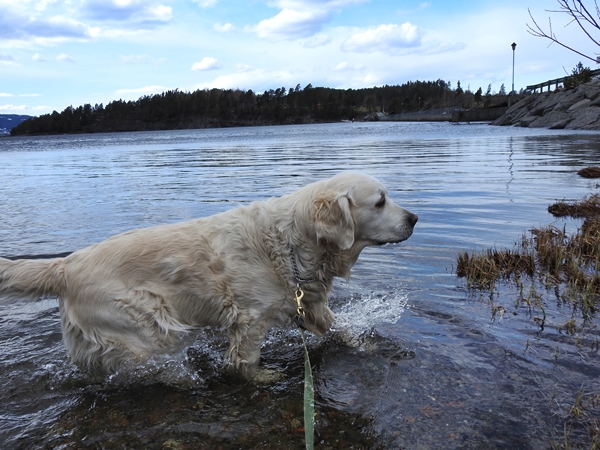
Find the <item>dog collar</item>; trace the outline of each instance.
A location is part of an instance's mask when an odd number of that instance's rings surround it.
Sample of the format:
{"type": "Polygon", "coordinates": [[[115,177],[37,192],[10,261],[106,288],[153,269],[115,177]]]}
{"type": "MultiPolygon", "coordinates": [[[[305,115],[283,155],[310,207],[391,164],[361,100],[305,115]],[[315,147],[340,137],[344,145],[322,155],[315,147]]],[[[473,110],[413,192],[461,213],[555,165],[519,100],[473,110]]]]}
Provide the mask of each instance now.
{"type": "Polygon", "coordinates": [[[300,289],[301,285],[305,283],[309,283],[317,280],[314,278],[302,278],[300,275],[295,256],[294,250],[292,245],[288,244],[292,266],[293,273],[296,283],[297,289],[300,289]]]}

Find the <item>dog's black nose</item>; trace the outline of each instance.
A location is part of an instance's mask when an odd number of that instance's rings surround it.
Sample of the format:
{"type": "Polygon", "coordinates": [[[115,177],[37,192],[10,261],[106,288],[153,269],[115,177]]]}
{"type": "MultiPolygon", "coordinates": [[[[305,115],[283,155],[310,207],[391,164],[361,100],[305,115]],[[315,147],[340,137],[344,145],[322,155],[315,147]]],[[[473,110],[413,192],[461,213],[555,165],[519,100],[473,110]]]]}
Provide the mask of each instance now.
{"type": "Polygon", "coordinates": [[[416,214],[412,214],[412,212],[408,219],[411,226],[414,227],[416,224],[418,220],[418,216],[416,214]]]}

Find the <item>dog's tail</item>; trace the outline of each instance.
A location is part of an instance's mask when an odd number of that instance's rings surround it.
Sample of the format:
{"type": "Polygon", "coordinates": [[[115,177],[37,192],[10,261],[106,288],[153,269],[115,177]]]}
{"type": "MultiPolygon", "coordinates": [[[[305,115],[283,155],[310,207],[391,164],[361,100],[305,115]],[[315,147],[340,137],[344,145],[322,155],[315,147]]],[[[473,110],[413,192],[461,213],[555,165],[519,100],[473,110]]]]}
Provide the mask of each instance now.
{"type": "Polygon", "coordinates": [[[35,299],[45,295],[59,295],[64,284],[63,269],[63,258],[47,259],[25,259],[11,260],[0,257],[0,303],[6,303],[20,298],[35,299]]]}

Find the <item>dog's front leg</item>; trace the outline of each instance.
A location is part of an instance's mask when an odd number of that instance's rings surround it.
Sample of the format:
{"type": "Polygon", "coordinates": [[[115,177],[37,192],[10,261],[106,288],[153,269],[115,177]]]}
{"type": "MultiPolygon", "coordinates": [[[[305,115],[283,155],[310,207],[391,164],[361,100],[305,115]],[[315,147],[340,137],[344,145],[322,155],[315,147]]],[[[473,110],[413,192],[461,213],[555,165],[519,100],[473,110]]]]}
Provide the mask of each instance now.
{"type": "Polygon", "coordinates": [[[256,319],[243,323],[235,323],[229,330],[229,337],[230,345],[226,355],[229,364],[247,378],[252,378],[252,374],[258,368],[260,360],[260,349],[266,333],[265,327],[260,325],[256,319]]]}

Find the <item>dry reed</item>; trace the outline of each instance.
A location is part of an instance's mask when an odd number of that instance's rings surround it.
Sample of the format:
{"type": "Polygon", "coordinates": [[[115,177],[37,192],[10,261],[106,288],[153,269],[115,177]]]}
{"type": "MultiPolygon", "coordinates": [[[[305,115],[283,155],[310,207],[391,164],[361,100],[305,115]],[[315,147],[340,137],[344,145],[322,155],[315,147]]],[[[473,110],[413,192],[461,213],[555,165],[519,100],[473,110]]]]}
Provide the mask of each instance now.
{"type": "Polygon", "coordinates": [[[600,178],[600,167],[589,167],[581,169],[577,172],[581,177],[588,178],[600,178]]]}
{"type": "MultiPolygon", "coordinates": [[[[531,229],[529,236],[524,235],[521,241],[511,250],[490,249],[479,252],[465,252],[457,256],[456,276],[467,278],[467,288],[492,291],[499,280],[514,281],[520,289],[522,300],[531,305],[530,298],[525,299],[522,279],[523,275],[540,280],[546,287],[552,287],[560,293],[559,297],[571,303],[582,313],[585,319],[595,312],[597,303],[600,299],[600,196],[596,194],[586,198],[580,202],[572,204],[559,202],[548,209],[556,216],[586,217],[579,231],[569,237],[565,231],[552,226],[531,229]]],[[[541,307],[541,301],[535,304],[541,307]]]]}
{"type": "MultiPolygon", "coordinates": [[[[531,229],[512,250],[489,249],[479,252],[465,252],[458,255],[456,272],[457,276],[466,278],[468,289],[490,290],[490,300],[496,284],[500,280],[513,281],[521,292],[516,304],[526,304],[540,331],[544,331],[546,312],[541,297],[536,290],[536,280],[553,291],[557,298],[572,305],[573,311],[571,318],[556,328],[559,332],[576,337],[579,342],[586,326],[595,313],[600,301],[600,197],[597,193],[574,204],[560,202],[548,208],[549,212],[558,217],[568,216],[585,218],[581,228],[570,237],[565,231],[552,226],[531,229]],[[532,282],[528,294],[524,288],[522,275],[530,277],[532,282]],[[579,313],[582,318],[582,325],[578,326],[576,318],[579,313]],[[534,315],[535,308],[539,309],[540,315],[534,315]]],[[[550,448],[558,450],[573,449],[581,437],[575,437],[574,429],[587,429],[590,441],[588,448],[592,450],[600,450],[600,394],[586,396],[579,392],[564,424],[563,436],[554,436],[549,440],[550,448]]],[[[491,301],[492,321],[504,315],[506,308],[491,301]]],[[[596,338],[596,353],[600,348],[600,344],[596,338]]],[[[525,352],[529,345],[528,338],[525,352]]]]}
{"type": "MultiPolygon", "coordinates": [[[[512,281],[518,286],[520,294],[516,304],[526,304],[540,331],[544,329],[546,314],[541,297],[536,290],[536,279],[553,292],[557,298],[572,305],[573,314],[564,324],[557,326],[558,331],[570,336],[577,336],[578,343],[581,338],[578,332],[584,333],[586,324],[595,313],[600,300],[600,196],[595,194],[575,203],[558,202],[547,209],[556,217],[584,218],[581,228],[571,235],[567,235],[566,230],[551,226],[531,229],[512,250],[502,250],[490,249],[479,252],[465,252],[458,255],[456,273],[460,277],[466,277],[468,289],[490,290],[490,295],[499,280],[512,281]],[[525,294],[522,275],[530,276],[532,282],[529,293],[525,294]],[[584,323],[579,327],[576,319],[579,313],[584,323]],[[533,315],[534,308],[539,308],[542,317],[533,315]]],[[[590,441],[587,449],[600,450],[600,394],[585,395],[580,391],[565,420],[563,436],[554,436],[549,440],[550,448],[558,450],[573,449],[580,438],[575,436],[574,430],[587,429],[590,441]]],[[[504,314],[505,308],[491,301],[492,320],[504,314]]],[[[600,344],[596,338],[596,353],[600,348],[600,344]]],[[[600,178],[600,168],[593,168],[600,178]]],[[[528,338],[526,349],[530,346],[528,338]]]]}
{"type": "Polygon", "coordinates": [[[558,202],[548,207],[548,212],[557,217],[588,218],[598,217],[600,214],[600,195],[594,194],[576,203],[558,202]]]}

